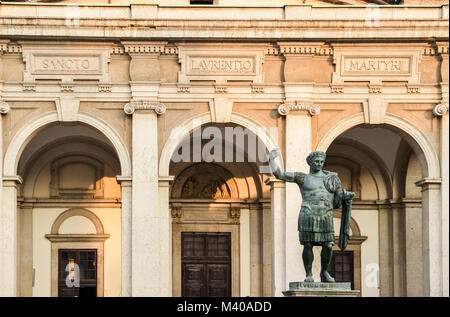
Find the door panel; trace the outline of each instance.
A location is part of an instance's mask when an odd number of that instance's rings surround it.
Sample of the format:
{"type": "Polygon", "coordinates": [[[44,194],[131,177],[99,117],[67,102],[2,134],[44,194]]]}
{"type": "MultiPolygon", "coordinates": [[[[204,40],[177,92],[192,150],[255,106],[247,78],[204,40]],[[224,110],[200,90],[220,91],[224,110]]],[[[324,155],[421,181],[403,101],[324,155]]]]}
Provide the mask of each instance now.
{"type": "Polygon", "coordinates": [[[183,296],[195,297],[198,296],[206,296],[205,281],[205,264],[183,264],[183,270],[182,274],[183,278],[183,296]]]}
{"type": "Polygon", "coordinates": [[[230,284],[230,264],[207,264],[207,281],[208,293],[207,291],[208,296],[215,296],[224,297],[229,296],[230,292],[229,288],[230,284]]]}
{"type": "Polygon", "coordinates": [[[182,235],[182,296],[221,296],[219,297],[231,296],[231,233],[185,232],[182,235]]]}

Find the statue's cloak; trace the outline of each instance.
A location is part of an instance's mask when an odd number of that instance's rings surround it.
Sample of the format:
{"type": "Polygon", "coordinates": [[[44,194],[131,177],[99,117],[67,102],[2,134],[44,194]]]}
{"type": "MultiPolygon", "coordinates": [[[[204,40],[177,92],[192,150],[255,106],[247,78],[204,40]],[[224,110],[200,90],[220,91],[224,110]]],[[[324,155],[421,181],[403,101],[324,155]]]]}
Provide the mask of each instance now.
{"type": "MultiPolygon", "coordinates": [[[[343,251],[346,249],[348,242],[350,234],[350,224],[352,205],[352,200],[347,201],[343,199],[342,202],[342,211],[340,229],[339,240],[338,244],[339,248],[343,251]]],[[[345,198],[345,190],[343,190],[343,195],[345,198]]]]}

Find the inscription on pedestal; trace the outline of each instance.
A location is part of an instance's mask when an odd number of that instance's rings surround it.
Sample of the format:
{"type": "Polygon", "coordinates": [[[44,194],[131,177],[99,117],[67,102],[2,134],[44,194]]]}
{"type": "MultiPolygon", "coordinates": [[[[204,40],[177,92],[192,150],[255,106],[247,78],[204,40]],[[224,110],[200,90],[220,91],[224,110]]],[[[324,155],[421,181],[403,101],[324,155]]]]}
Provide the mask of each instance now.
{"type": "Polygon", "coordinates": [[[289,297],[356,297],[360,296],[360,290],[351,290],[351,283],[347,282],[326,283],[320,282],[289,282],[289,290],[283,292],[283,295],[289,297]]]}

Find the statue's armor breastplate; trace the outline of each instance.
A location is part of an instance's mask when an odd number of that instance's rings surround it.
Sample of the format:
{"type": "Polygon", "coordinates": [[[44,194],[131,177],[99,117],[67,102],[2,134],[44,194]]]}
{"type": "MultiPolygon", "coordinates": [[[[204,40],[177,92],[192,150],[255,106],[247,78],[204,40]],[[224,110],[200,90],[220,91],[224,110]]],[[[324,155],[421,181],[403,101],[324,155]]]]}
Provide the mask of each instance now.
{"type": "Polygon", "coordinates": [[[302,195],[302,210],[305,205],[305,210],[309,211],[315,215],[324,215],[328,212],[333,209],[333,201],[334,193],[330,193],[324,186],[324,176],[320,176],[318,177],[310,175],[307,175],[304,180],[303,185],[301,189],[302,195]]]}
{"type": "Polygon", "coordinates": [[[307,242],[313,243],[315,246],[324,242],[334,243],[333,212],[333,205],[334,193],[327,190],[325,186],[324,181],[326,176],[314,176],[307,174],[304,179],[303,182],[300,186],[302,197],[302,206],[299,214],[298,225],[300,243],[303,244],[307,242]]]}

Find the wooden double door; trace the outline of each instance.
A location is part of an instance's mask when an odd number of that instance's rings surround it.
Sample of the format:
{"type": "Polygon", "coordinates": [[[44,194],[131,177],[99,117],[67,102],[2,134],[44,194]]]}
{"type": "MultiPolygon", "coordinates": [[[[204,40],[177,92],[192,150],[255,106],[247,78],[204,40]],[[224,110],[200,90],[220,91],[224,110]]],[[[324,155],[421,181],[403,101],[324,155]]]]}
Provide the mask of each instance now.
{"type": "Polygon", "coordinates": [[[200,296],[227,297],[231,296],[231,233],[182,232],[182,296],[189,297],[200,296]]]}

